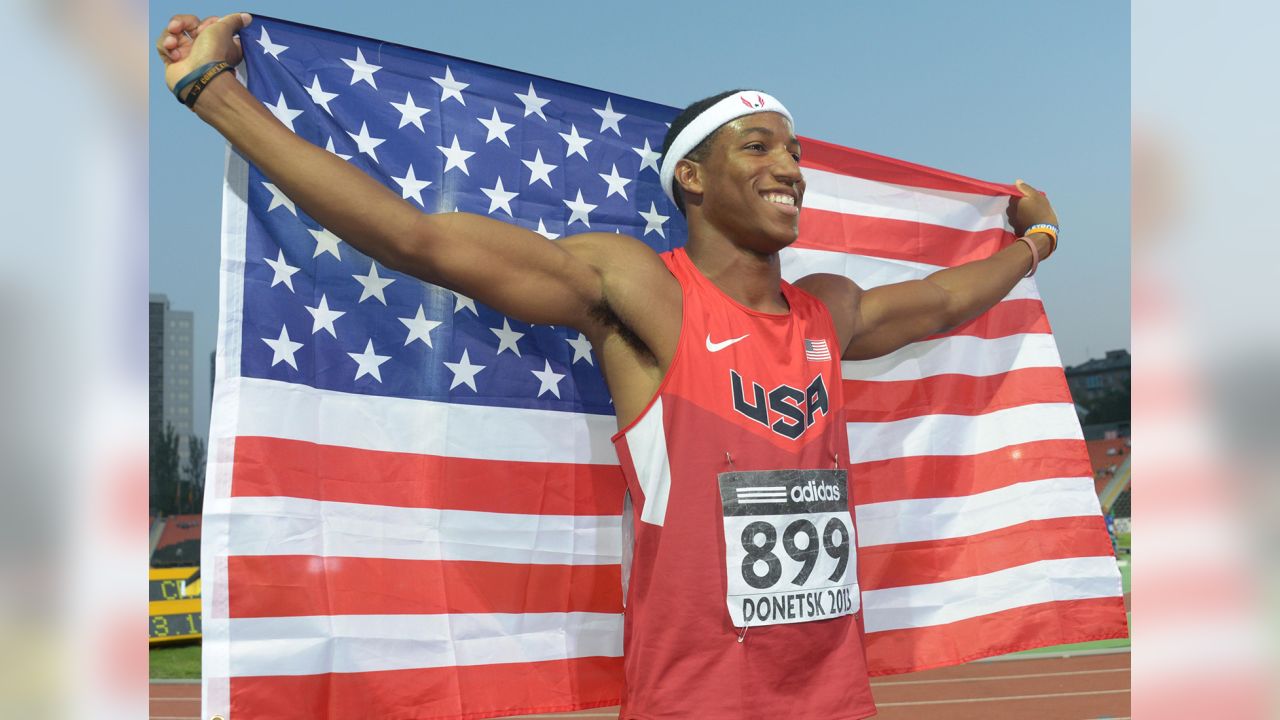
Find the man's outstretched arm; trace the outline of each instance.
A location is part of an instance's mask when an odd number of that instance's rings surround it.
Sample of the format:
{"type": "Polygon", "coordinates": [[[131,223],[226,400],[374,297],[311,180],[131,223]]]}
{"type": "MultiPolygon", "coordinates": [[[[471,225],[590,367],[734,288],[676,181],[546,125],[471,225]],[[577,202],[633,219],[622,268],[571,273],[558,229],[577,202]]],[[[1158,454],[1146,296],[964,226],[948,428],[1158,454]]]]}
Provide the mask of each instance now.
{"type": "MultiPolygon", "coordinates": [[[[911,343],[966,323],[989,309],[1006,296],[1032,266],[1032,252],[1025,242],[1018,241],[985,259],[938,271],[922,279],[886,285],[864,291],[846,278],[831,275],[811,276],[797,283],[823,299],[830,309],[843,347],[842,359],[859,360],[883,356],[911,343]]],[[[1057,224],[1057,219],[1044,194],[1021,181],[1017,182],[1024,196],[1016,201],[1011,214],[1014,228],[1021,236],[1030,225],[1042,223],[1057,224]]],[[[1051,255],[1055,245],[1047,233],[1032,233],[1028,238],[1036,247],[1039,260],[1051,255]]]]}
{"type": "MultiPolygon", "coordinates": [[[[210,81],[194,105],[195,114],[211,125],[303,210],[331,232],[385,266],[463,293],[523,321],[582,327],[591,322],[590,312],[603,298],[603,283],[591,260],[600,243],[589,233],[554,243],[536,233],[499,221],[466,213],[425,214],[351,164],[293,134],[227,72],[210,81]]],[[[243,56],[235,33],[252,20],[246,13],[200,20],[191,15],[175,15],[155,44],[166,65],[166,85],[171,89],[185,75],[206,63],[224,60],[236,65],[243,56]]],[[[608,234],[614,248],[621,241],[608,234]]]]}

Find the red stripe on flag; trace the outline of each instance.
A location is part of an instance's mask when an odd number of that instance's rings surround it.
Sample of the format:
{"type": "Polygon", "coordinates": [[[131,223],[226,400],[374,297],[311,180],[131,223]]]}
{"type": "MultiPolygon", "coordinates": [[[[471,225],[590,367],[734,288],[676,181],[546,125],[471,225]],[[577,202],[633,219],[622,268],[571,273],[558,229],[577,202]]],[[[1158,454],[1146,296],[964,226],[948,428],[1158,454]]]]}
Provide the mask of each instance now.
{"type": "Polygon", "coordinates": [[[849,474],[854,486],[852,493],[856,504],[934,497],[957,497],[1006,487],[1018,482],[1063,477],[1091,477],[1093,473],[1083,440],[1046,440],[1012,445],[980,454],[960,456],[919,456],[859,463],[852,466],[849,474]]]}
{"type": "Polygon", "coordinates": [[[492,563],[471,561],[433,561],[375,558],[295,556],[233,556],[228,559],[228,587],[230,614],[233,618],[330,615],[393,614],[583,612],[622,613],[620,566],[615,564],[582,566],[492,563]]]}
{"type": "Polygon", "coordinates": [[[975,376],[951,374],[926,377],[918,380],[888,381],[843,380],[846,420],[850,422],[884,422],[935,414],[948,414],[972,416],[1007,408],[1043,403],[1071,403],[1072,399],[1060,368],[1026,368],[990,376],[975,376]]]}
{"type": "Polygon", "coordinates": [[[1021,607],[937,626],[875,632],[866,634],[866,647],[870,674],[874,676],[919,671],[1038,647],[1128,636],[1122,597],[1050,602],[1021,607]]]}
{"type": "Polygon", "coordinates": [[[294,676],[233,677],[230,681],[231,717],[261,720],[284,718],[384,718],[489,717],[530,713],[558,712],[619,704],[621,694],[622,658],[590,657],[556,661],[294,676]]]}
{"type": "Polygon", "coordinates": [[[317,500],[419,508],[431,508],[521,514],[584,515],[621,515],[625,483],[620,466],[465,459],[350,448],[265,437],[238,437],[235,442],[235,463],[231,494],[237,497],[284,496],[317,500]]]}
{"type": "Polygon", "coordinates": [[[803,208],[800,219],[800,235],[791,247],[903,260],[940,266],[952,266],[989,257],[1013,240],[1012,235],[999,228],[977,231],[969,231],[912,221],[864,216],[810,208],[803,208]]]}
{"type": "Polygon", "coordinates": [[[992,196],[999,195],[1020,195],[1015,187],[980,180],[899,159],[845,147],[810,138],[800,138],[803,150],[802,168],[813,168],[875,181],[922,188],[992,196]]]}
{"type": "Polygon", "coordinates": [[[1113,549],[1101,515],[1031,521],[993,531],[957,538],[858,548],[858,573],[863,591],[947,581],[994,572],[1038,561],[1079,557],[1111,556],[1113,549]]]}
{"type": "Polygon", "coordinates": [[[925,338],[925,340],[956,336],[969,336],[987,339],[1006,337],[1022,334],[1050,334],[1051,329],[1041,301],[1033,299],[1002,301],[985,313],[972,320],[949,331],[925,338]]]}

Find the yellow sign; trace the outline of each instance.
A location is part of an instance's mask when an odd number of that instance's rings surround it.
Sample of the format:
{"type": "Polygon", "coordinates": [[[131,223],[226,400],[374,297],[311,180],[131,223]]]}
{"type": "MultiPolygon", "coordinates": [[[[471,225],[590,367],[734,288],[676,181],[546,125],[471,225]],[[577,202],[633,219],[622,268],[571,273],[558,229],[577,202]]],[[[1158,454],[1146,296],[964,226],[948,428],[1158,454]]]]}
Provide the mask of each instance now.
{"type": "Polygon", "coordinates": [[[151,568],[149,579],[149,642],[153,643],[196,639],[201,637],[200,573],[198,566],[177,568],[151,568]]]}

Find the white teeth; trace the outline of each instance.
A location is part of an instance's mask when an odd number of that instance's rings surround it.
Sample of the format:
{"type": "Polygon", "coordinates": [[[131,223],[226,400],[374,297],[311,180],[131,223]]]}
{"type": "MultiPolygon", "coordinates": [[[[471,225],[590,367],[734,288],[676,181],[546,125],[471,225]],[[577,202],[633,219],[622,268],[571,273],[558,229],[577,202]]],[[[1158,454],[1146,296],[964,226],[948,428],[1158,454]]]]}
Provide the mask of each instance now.
{"type": "Polygon", "coordinates": [[[763,196],[767,201],[772,202],[794,206],[795,204],[795,198],[789,195],[783,194],[770,194],[763,196]]]}

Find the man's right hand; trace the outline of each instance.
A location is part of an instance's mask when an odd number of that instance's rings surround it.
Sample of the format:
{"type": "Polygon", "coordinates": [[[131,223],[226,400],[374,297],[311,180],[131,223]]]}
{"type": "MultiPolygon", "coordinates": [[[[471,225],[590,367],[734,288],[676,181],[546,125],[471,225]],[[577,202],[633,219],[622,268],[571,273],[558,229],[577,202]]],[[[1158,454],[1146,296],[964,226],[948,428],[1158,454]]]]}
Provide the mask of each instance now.
{"type": "Polygon", "coordinates": [[[183,77],[202,65],[211,62],[226,61],[234,66],[241,61],[243,54],[237,32],[252,22],[252,17],[245,12],[222,16],[211,16],[201,20],[194,15],[182,14],[173,16],[156,41],[156,49],[166,65],[165,78],[167,87],[171,90],[183,77]]]}

